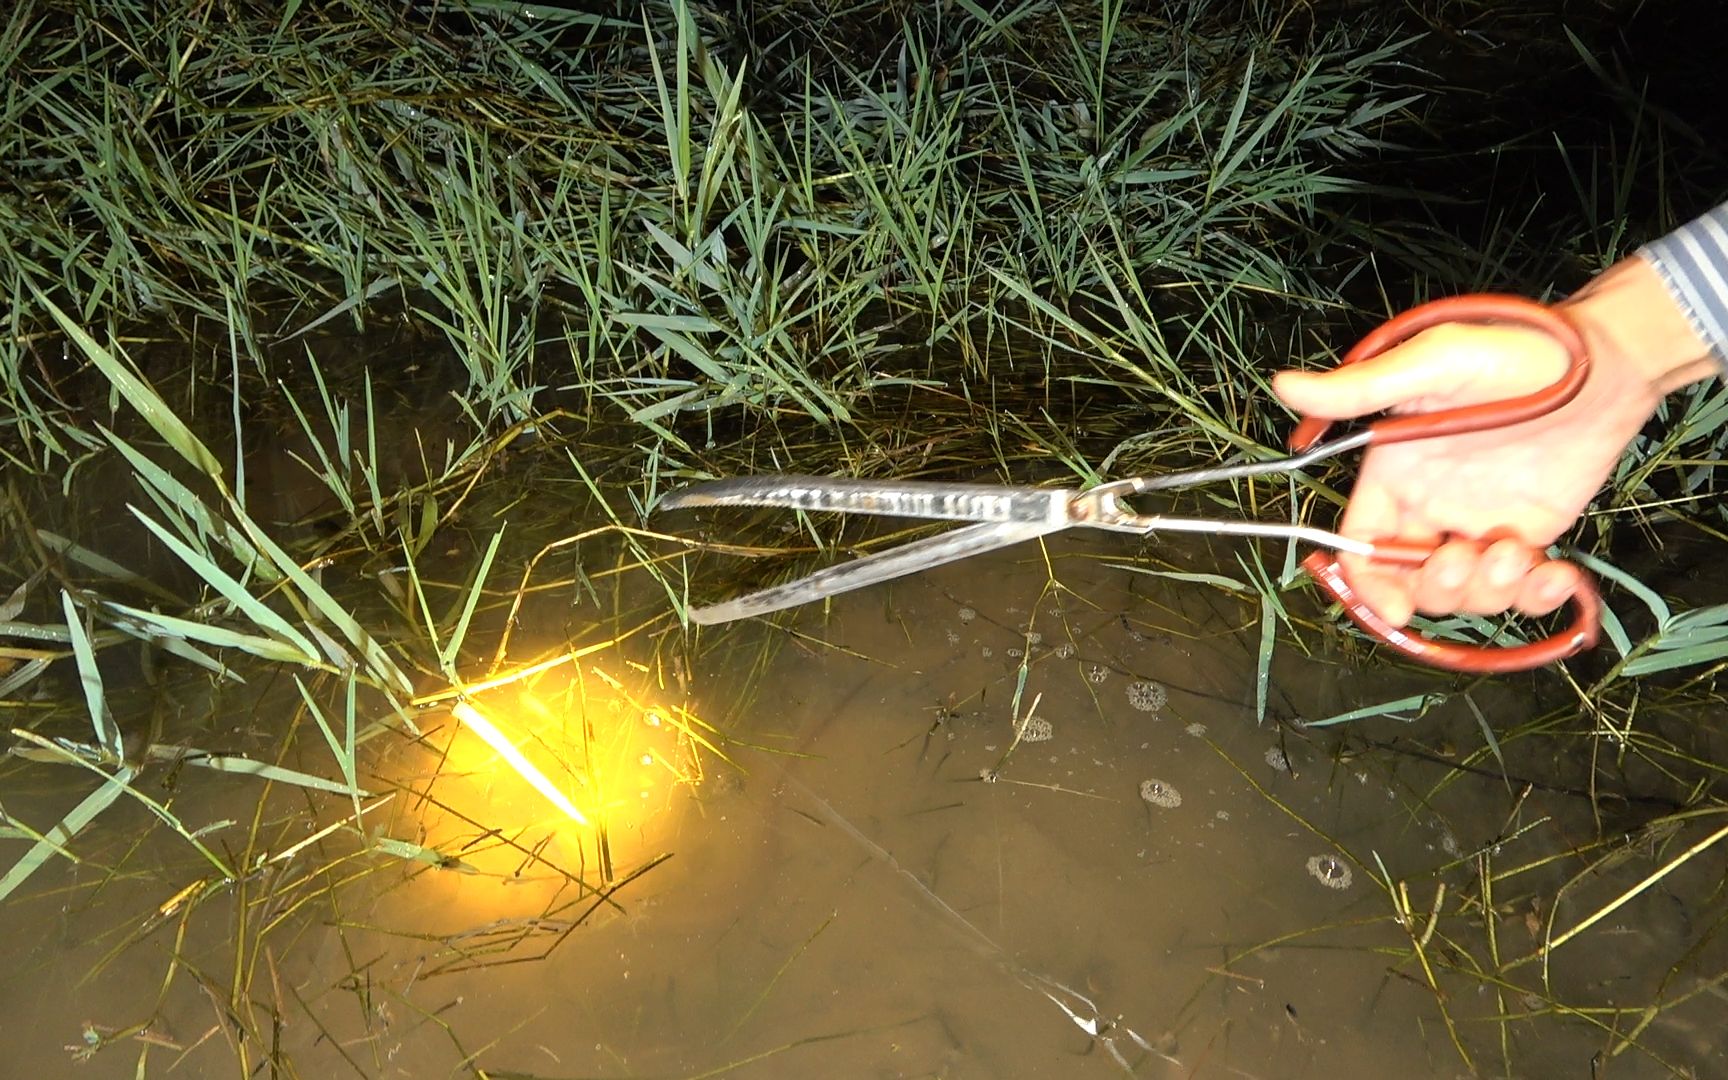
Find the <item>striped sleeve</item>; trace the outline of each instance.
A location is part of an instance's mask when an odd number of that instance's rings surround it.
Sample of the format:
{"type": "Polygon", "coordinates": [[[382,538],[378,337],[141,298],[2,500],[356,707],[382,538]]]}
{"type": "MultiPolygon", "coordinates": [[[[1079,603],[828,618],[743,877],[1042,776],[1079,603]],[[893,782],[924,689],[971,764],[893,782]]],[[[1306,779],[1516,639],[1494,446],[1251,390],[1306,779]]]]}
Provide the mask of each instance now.
{"type": "Polygon", "coordinates": [[[1728,371],[1728,202],[1641,248],[1636,253],[1653,266],[1693,328],[1709,346],[1718,366],[1728,371]]]}

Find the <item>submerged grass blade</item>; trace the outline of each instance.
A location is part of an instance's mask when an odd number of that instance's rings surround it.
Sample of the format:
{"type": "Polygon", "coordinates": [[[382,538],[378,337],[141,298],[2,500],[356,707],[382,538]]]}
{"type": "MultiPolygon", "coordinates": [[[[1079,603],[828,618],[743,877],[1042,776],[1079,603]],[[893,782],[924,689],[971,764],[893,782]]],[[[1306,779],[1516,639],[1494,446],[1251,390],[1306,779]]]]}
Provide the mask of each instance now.
{"type": "MultiPolygon", "coordinates": [[[[136,772],[131,766],[120,764],[112,774],[105,775],[103,784],[89,794],[25,852],[0,878],[0,901],[9,896],[56,853],[65,854],[65,845],[125,793],[136,772]]],[[[28,734],[14,729],[14,736],[23,737],[28,734]]]]}

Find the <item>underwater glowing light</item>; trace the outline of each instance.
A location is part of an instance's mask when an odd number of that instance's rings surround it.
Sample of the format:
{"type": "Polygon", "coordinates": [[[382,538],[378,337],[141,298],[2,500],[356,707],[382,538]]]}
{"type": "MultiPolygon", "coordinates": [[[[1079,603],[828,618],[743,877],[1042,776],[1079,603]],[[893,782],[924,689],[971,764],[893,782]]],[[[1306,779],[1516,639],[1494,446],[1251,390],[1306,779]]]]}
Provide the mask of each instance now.
{"type": "Polygon", "coordinates": [[[462,701],[453,706],[451,714],[482,739],[494,750],[526,781],[551,803],[579,824],[586,826],[590,823],[565,794],[555,785],[512,744],[499,729],[468,702],[462,701]]]}

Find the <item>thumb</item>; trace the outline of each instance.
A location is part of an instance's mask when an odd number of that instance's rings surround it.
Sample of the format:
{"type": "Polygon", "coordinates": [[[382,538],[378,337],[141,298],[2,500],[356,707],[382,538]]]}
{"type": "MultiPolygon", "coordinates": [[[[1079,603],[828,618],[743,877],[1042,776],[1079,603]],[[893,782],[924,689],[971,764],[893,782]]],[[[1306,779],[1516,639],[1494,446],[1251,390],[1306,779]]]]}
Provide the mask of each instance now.
{"type": "Polygon", "coordinates": [[[1273,376],[1273,391],[1286,405],[1300,414],[1327,419],[1352,418],[1434,398],[1449,404],[1466,404],[1533,392],[1559,376],[1568,360],[1563,349],[1546,335],[1520,327],[1459,324],[1438,325],[1375,357],[1325,372],[1282,371],[1273,376]]]}
{"type": "Polygon", "coordinates": [[[1382,411],[1457,385],[1456,367],[1439,361],[1434,352],[1413,341],[1372,358],[1324,372],[1282,371],[1273,377],[1273,390],[1288,407],[1300,414],[1328,419],[1346,419],[1382,411]]]}

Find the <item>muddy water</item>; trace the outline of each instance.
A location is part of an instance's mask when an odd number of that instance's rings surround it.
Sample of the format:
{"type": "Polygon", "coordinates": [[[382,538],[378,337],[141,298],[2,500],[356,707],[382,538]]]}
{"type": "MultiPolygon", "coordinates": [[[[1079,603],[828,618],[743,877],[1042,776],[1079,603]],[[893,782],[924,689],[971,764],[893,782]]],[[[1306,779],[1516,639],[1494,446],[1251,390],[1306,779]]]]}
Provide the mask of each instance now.
{"type": "MultiPolygon", "coordinates": [[[[445,869],[376,856],[338,834],[273,867],[247,891],[216,890],[189,920],[140,918],[206,870],[135,805],[105,815],[77,844],[85,864],[53,867],[6,909],[0,1011],[14,1077],[159,1075],[377,1076],[690,1077],[1346,1077],[1471,1075],[1455,1040],[1484,1073],[1530,1077],[1609,1076],[1728,1075],[1721,1021],[1728,1004],[1695,974],[1722,970],[1723,948],[1697,906],[1718,868],[1684,867],[1553,960],[1471,980],[1455,969],[1492,966],[1477,880],[1484,865],[1497,874],[1495,947],[1503,961],[1530,954],[1547,913],[1530,905],[1583,865],[1560,853],[1594,835],[1585,800],[1445,767],[1483,741],[1460,697],[1410,725],[1384,719],[1330,730],[1293,723],[1452,683],[1420,672],[1367,678],[1344,660],[1284,650],[1274,668],[1267,725],[1253,716],[1255,610],[1203,587],[1169,584],[1120,568],[1121,543],[1063,540],[935,571],[804,611],[731,722],[733,768],[709,760],[702,782],[645,783],[610,835],[614,878],[672,853],[602,903],[544,867],[551,861],[595,881],[592,838],[555,817],[469,735],[429,713],[424,741],[390,740],[370,756],[373,787],[396,795],[366,817],[374,836],[432,845],[463,862],[445,869]],[[1649,1002],[1666,979],[1672,1005],[1640,1034],[1642,1049],[1598,1059],[1634,1021],[1596,1014],[1557,1018],[1547,1000],[1596,1009],[1649,1002]],[[147,1042],[129,1038],[74,1066],[82,1024],[113,1030],[155,1015],[147,1042]],[[238,984],[268,1045],[240,1045],[222,1006],[238,984]],[[1412,930],[1399,925],[1382,874],[1407,885],[1412,930]],[[1442,884],[1442,918],[1422,945],[1440,992],[1413,953],[1442,884]]],[[[257,785],[189,771],[145,784],[218,838],[239,837],[257,810],[257,785]]],[[[341,800],[290,793],[272,798],[263,833],[279,853],[341,815],[341,800]]],[[[76,786],[36,771],[6,790],[8,813],[51,822],[76,786]]],[[[1562,928],[1653,868],[1634,859],[1583,888],[1558,914],[1562,928]]],[[[232,693],[221,714],[288,717],[295,695],[279,682],[232,693]]],[[[733,671],[696,672],[686,703],[718,718],[740,694],[733,671]]],[[[1548,748],[1505,746],[1509,772],[1570,783],[1548,748]]],[[[1472,690],[1488,717],[1531,707],[1521,683],[1472,690]]],[[[704,630],[706,636],[780,633],[748,625],[704,630]]]]}

